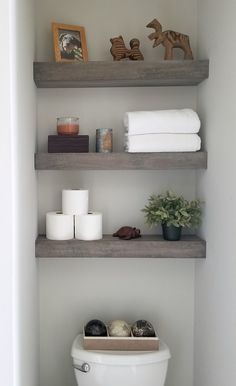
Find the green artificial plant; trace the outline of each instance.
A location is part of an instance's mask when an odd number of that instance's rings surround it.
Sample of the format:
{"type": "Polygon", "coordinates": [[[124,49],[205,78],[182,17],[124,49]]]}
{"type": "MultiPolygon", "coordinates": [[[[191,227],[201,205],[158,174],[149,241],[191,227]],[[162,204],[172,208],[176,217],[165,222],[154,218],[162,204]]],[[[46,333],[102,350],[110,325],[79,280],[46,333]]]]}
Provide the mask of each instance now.
{"type": "Polygon", "coordinates": [[[201,208],[202,202],[199,200],[187,201],[183,196],[179,196],[171,191],[166,191],[165,193],[157,195],[154,194],[149,197],[148,204],[142,210],[145,214],[146,223],[150,226],[157,225],[158,223],[165,224],[168,226],[172,225],[176,227],[181,227],[194,228],[198,226],[201,222],[201,215],[202,213],[201,208]]]}

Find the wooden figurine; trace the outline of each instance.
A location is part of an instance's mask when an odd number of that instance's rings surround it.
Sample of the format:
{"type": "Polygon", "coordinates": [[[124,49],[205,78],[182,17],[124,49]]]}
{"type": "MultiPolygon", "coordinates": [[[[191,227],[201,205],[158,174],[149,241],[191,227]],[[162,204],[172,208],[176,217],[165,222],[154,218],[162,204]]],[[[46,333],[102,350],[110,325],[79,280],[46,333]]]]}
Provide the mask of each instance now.
{"type": "Polygon", "coordinates": [[[130,54],[130,50],[126,48],[124,41],[122,36],[121,35],[117,37],[115,37],[110,39],[112,46],[110,50],[111,53],[114,61],[119,61],[122,59],[126,59],[128,58],[130,54]]]}
{"type": "Polygon", "coordinates": [[[183,34],[175,31],[169,30],[162,32],[162,26],[157,19],[153,19],[146,27],[148,28],[152,28],[156,31],[148,36],[150,40],[154,40],[153,48],[161,44],[165,47],[165,55],[164,60],[173,60],[173,48],[181,48],[184,52],[184,59],[189,60],[193,60],[193,56],[190,44],[188,35],[183,34]]]}
{"type": "Polygon", "coordinates": [[[144,60],[144,58],[141,52],[139,46],[140,48],[140,42],[137,38],[133,38],[130,42],[130,47],[131,49],[129,57],[130,60],[136,60],[134,61],[140,60],[144,60]]]}
{"type": "Polygon", "coordinates": [[[139,60],[144,60],[144,58],[139,48],[140,44],[139,40],[135,38],[130,41],[130,48],[132,49],[127,49],[124,42],[123,38],[120,34],[120,36],[113,38],[109,39],[112,44],[110,51],[113,57],[113,60],[118,61],[122,60],[123,59],[127,59],[136,61],[139,60]]]}
{"type": "Polygon", "coordinates": [[[140,229],[135,228],[137,227],[124,226],[120,228],[114,233],[113,232],[113,237],[118,237],[125,240],[129,240],[133,238],[137,238],[141,237],[140,229]]]}

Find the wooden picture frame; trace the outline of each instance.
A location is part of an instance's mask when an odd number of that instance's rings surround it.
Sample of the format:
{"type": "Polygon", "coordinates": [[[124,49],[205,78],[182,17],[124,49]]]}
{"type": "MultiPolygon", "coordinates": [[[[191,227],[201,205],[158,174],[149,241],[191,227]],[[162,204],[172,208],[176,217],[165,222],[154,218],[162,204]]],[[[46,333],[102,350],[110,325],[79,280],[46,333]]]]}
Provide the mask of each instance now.
{"type": "Polygon", "coordinates": [[[56,23],[52,23],[53,40],[54,44],[55,58],[56,62],[87,62],[88,60],[87,46],[86,42],[85,31],[84,27],[56,23]]]}

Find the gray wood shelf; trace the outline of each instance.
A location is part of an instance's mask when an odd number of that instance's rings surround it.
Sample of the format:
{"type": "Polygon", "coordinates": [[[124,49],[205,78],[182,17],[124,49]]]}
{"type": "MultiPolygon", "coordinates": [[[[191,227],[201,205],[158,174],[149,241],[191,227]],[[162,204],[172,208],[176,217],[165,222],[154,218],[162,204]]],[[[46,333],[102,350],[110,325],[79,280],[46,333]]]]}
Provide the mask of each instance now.
{"type": "Polygon", "coordinates": [[[209,76],[209,60],[182,60],[180,61],[154,61],[156,62],[140,61],[135,62],[129,61],[118,62],[106,61],[99,61],[83,63],[64,63],[34,62],[34,79],[35,83],[38,88],[67,88],[90,87],[131,87],[154,86],[190,86],[199,84],[209,76]]]}
{"type": "Polygon", "coordinates": [[[152,153],[74,153],[39,153],[35,155],[35,169],[38,170],[153,170],[186,169],[207,169],[207,152],[198,151],[200,152],[152,153]]]}
{"type": "Polygon", "coordinates": [[[49,240],[44,236],[39,236],[36,241],[36,257],[41,258],[67,258],[71,257],[88,258],[94,257],[103,258],[101,257],[110,258],[183,258],[206,258],[206,242],[194,235],[183,236],[181,241],[167,241],[163,240],[162,236],[146,235],[138,239],[126,240],[121,240],[110,235],[104,235],[103,240],[93,241],[82,241],[73,239],[68,241],[53,241],[49,240]]]}

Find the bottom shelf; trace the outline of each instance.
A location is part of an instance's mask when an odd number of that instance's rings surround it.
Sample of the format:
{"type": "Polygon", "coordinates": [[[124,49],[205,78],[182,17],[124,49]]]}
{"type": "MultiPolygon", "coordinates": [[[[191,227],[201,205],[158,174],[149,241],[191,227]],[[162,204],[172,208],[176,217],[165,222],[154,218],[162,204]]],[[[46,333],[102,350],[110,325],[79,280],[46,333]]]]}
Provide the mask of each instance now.
{"type": "Polygon", "coordinates": [[[138,239],[122,240],[111,235],[104,235],[102,240],[92,241],[83,241],[74,239],[66,241],[54,241],[46,239],[44,235],[39,235],[36,241],[36,257],[50,258],[55,257],[63,258],[70,257],[89,258],[94,257],[123,258],[206,258],[206,242],[195,235],[184,235],[180,241],[167,241],[163,240],[162,236],[150,235],[145,235],[138,239]]]}

